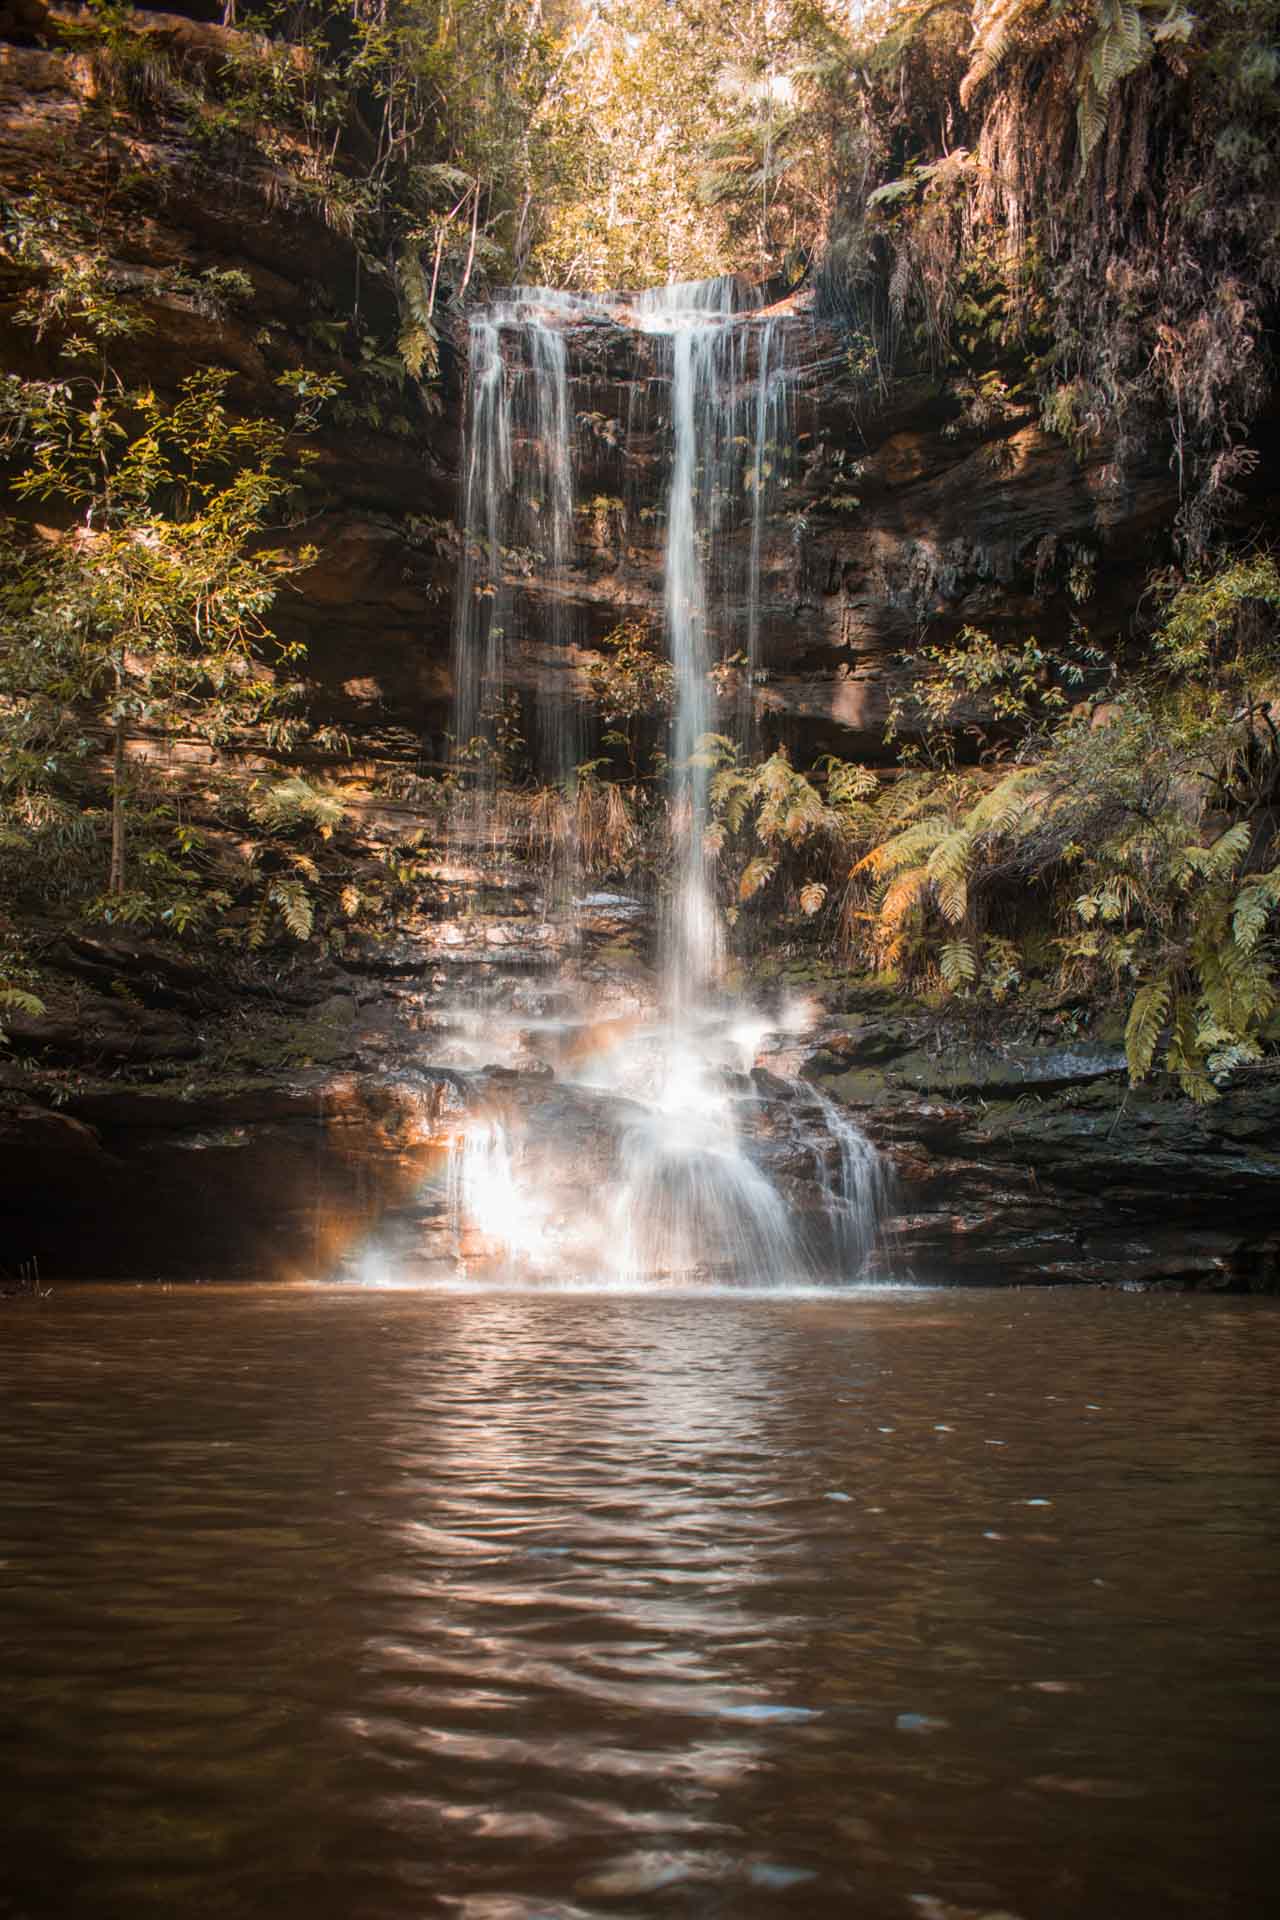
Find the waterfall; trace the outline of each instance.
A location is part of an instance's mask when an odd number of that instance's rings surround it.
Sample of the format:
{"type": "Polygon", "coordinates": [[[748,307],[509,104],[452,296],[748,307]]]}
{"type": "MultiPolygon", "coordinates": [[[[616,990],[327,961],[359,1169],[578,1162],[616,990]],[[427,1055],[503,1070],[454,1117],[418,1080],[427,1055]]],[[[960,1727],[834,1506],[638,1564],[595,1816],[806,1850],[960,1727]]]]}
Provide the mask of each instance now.
{"type": "MultiPolygon", "coordinates": [[[[761,358],[754,396],[748,390],[748,358],[757,324],[740,320],[742,292],[732,279],[664,287],[642,295],[635,306],[643,330],[666,337],[670,356],[671,472],[667,495],[667,538],[664,569],[664,615],[676,688],[671,761],[673,831],[676,839],[678,879],[664,920],[667,999],[676,1008],[696,1002],[717,979],[722,936],[704,840],[708,811],[709,763],[701,744],[711,731],[710,669],[713,665],[709,616],[710,592],[720,583],[727,602],[730,582],[708,579],[719,536],[731,527],[752,468],[745,451],[751,445],[759,475],[769,412],[767,361],[761,358]],[[753,435],[741,432],[750,415],[753,435]]],[[[749,631],[758,619],[759,519],[753,510],[748,589],[749,631]]],[[[731,632],[732,607],[721,604],[721,627],[731,632]]],[[[771,328],[766,324],[759,341],[761,355],[771,328]]],[[[750,698],[750,673],[743,675],[745,699],[750,698]]]]}
{"type": "Polygon", "coordinates": [[[582,306],[569,297],[538,289],[515,289],[511,297],[472,314],[469,324],[470,365],[464,427],[461,551],[453,625],[454,761],[468,782],[472,805],[464,811],[464,830],[474,843],[483,839],[503,761],[528,716],[533,725],[536,763],[556,781],[568,778],[579,754],[573,702],[546,691],[572,639],[566,579],[573,543],[573,427],[565,320],[582,306]],[[547,657],[537,664],[519,660],[518,601],[513,583],[535,560],[548,589],[549,617],[540,628],[547,657]],[[516,664],[527,697],[518,714],[509,707],[516,664]]]}
{"type": "MultiPolygon", "coordinates": [[[[553,656],[568,647],[574,503],[572,380],[566,331],[573,322],[624,324],[647,336],[668,396],[662,617],[675,687],[667,775],[675,874],[659,918],[659,995],[652,1017],[574,1053],[571,1082],[593,1100],[616,1141],[614,1180],[598,1201],[581,1194],[580,1249],[618,1281],[722,1278],[752,1286],[815,1277],[815,1261],[846,1279],[861,1271],[873,1246],[884,1190],[878,1155],[848,1116],[822,1094],[793,1085],[786,1097],[819,1138],[811,1154],[831,1248],[819,1259],[767,1157],[772,1121],[748,1074],[769,1021],[727,1004],[721,983],[723,930],[706,843],[712,763],[706,737],[726,727],[748,744],[761,659],[761,576],[768,520],[777,503],[788,417],[787,328],[729,278],[589,303],[525,288],[473,317],[463,496],[464,533],[455,628],[458,740],[464,753],[478,734],[500,744],[497,727],[516,663],[528,683],[515,586],[525,549],[538,553],[549,614],[541,636],[553,656]],[[716,698],[737,672],[736,698],[716,698]]],[[[569,1256],[561,1206],[551,1233],[545,1149],[531,1161],[506,1123],[478,1120],[453,1153],[449,1193],[459,1242],[499,1248],[512,1269],[552,1274],[569,1256]]],[[[582,742],[566,690],[538,702],[536,758],[542,776],[562,780],[582,742]]],[[[488,748],[473,780],[477,820],[492,803],[496,752],[488,748]]]]}
{"type": "Polygon", "coordinates": [[[470,361],[465,429],[462,542],[456,590],[453,651],[455,755],[468,755],[479,738],[485,702],[501,696],[505,681],[502,536],[512,491],[511,410],[499,317],[486,311],[473,315],[470,322],[470,361]]]}
{"type": "Polygon", "coordinates": [[[835,1151],[821,1163],[820,1177],[838,1272],[848,1275],[858,1274],[875,1249],[878,1226],[886,1210],[889,1178],[884,1160],[842,1107],[821,1089],[809,1083],[807,1091],[822,1120],[835,1151]]]}
{"type": "Polygon", "coordinates": [[[754,435],[751,467],[747,477],[751,494],[751,536],[748,562],[745,667],[741,680],[738,717],[739,740],[745,751],[752,747],[754,734],[754,688],[761,663],[760,624],[762,546],[765,523],[777,500],[778,484],[782,469],[782,450],[788,431],[787,401],[788,391],[784,333],[771,315],[760,323],[754,414],[754,435]]]}

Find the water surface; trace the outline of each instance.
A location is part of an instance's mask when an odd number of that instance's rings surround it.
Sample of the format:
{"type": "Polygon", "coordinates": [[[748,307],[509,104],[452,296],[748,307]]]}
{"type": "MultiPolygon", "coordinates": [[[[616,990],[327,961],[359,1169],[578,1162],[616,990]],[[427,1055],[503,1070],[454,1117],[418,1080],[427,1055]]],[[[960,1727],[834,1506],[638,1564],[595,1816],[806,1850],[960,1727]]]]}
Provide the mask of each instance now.
{"type": "Polygon", "coordinates": [[[462,1294],[306,1289],[68,1289],[0,1311],[0,1811],[0,1914],[6,1916],[319,1916],[321,1920],[578,1920],[592,1915],[813,1916],[939,1920],[1252,1916],[1270,1889],[1268,1833],[1279,1775],[1276,1485],[1280,1316],[1270,1303],[1102,1295],[902,1292],[808,1297],[462,1294]]]}

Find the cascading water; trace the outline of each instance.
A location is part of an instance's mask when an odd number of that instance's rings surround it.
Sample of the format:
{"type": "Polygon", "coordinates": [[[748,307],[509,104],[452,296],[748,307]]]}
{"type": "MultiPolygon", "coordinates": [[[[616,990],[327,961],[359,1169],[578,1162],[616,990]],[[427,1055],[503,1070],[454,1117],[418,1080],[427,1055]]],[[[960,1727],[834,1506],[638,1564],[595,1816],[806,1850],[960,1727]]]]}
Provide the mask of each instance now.
{"type": "MultiPolygon", "coordinates": [[[[669,800],[675,877],[660,915],[659,996],[648,1018],[604,1030],[562,1067],[558,1085],[579,1090],[614,1144],[605,1199],[581,1198],[582,1220],[554,1219],[555,1147],[527,1140],[527,1112],[479,1114],[451,1157],[450,1201],[463,1259],[487,1250],[489,1268],[506,1273],[553,1273],[576,1260],[625,1282],[718,1277],[746,1286],[860,1272],[874,1244],[883,1186],[877,1154],[845,1114],[815,1091],[793,1087],[788,1097],[818,1140],[807,1147],[826,1232],[815,1236],[758,1150],[762,1100],[748,1075],[768,1022],[751,1020],[722,993],[722,924],[707,845],[712,720],[727,724],[712,695],[712,671],[738,672],[737,735],[747,739],[760,650],[762,553],[787,419],[786,329],[748,300],[734,280],[670,287],[595,309],[571,297],[521,289],[473,318],[463,561],[456,623],[457,737],[465,743],[501,704],[515,640],[512,580],[522,541],[540,551],[552,614],[547,640],[565,648],[573,517],[573,398],[565,327],[588,318],[626,323],[649,337],[669,399],[663,616],[674,681],[669,800]]],[[[538,752],[544,774],[563,779],[576,743],[569,697],[539,707],[538,752]]],[[[491,804],[492,786],[481,777],[471,787],[479,810],[491,804]]]]}
{"type": "MultiPolygon", "coordinates": [[[[548,585],[548,617],[541,623],[543,644],[555,658],[571,643],[569,603],[564,584],[573,538],[573,429],[564,320],[581,307],[569,297],[538,289],[517,289],[508,300],[475,312],[470,319],[470,371],[465,430],[462,548],[454,618],[454,754],[468,774],[471,805],[462,830],[473,841],[481,837],[491,814],[494,786],[501,767],[507,699],[517,640],[517,601],[512,581],[533,554],[548,585]]],[[[558,780],[567,777],[577,756],[572,703],[533,691],[539,764],[558,780]]]]}

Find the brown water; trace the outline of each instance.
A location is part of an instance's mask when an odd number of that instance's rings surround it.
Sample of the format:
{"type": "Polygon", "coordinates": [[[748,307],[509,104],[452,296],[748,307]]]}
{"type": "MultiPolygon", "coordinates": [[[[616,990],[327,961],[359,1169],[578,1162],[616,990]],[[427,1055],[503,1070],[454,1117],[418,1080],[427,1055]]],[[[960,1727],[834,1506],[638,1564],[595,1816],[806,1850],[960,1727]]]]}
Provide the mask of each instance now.
{"type": "Polygon", "coordinates": [[[1270,1894],[1280,1706],[1276,1490],[1280,1316],[1270,1304],[1074,1294],[898,1293],[824,1298],[91,1289],[4,1304],[0,1328],[0,1912],[6,1916],[320,1916],[322,1920],[578,1920],[592,1915],[1058,1917],[1255,1916],[1270,1894]]]}

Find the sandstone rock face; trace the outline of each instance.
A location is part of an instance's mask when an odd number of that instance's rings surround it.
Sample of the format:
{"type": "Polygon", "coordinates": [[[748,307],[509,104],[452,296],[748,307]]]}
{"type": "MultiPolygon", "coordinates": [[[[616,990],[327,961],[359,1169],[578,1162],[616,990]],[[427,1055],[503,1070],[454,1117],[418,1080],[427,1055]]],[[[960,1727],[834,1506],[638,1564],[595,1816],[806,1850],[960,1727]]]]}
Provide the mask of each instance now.
{"type": "MultiPolygon", "coordinates": [[[[109,209],[105,231],[118,284],[140,296],[151,330],[122,348],[122,371],[170,390],[195,366],[231,367],[234,403],[249,413],[280,414],[279,373],[306,366],[342,375],[345,407],[320,436],[306,485],[311,513],[293,537],[317,547],[318,559],[279,599],[274,616],[282,637],[307,641],[316,715],[359,736],[441,748],[450,706],[451,539],[459,470],[465,327],[448,342],[440,413],[412,383],[377,388],[361,370],[362,343],[389,353],[398,321],[391,283],[361,269],[352,243],[264,157],[206,158],[195,128],[158,95],[142,108],[124,102],[96,58],[70,44],[74,15],[57,9],[0,46],[0,188],[17,197],[42,173],[87,210],[109,209]],[[202,295],[201,276],[211,269],[245,274],[253,293],[241,304],[202,295]]],[[[927,624],[934,639],[969,623],[1052,642],[1083,618],[1096,645],[1123,636],[1176,500],[1176,482],[1161,454],[1118,473],[1106,447],[1082,461],[1040,429],[1029,406],[1009,404],[982,418],[941,380],[914,374],[876,390],[851,367],[848,340],[804,311],[779,312],[775,338],[788,366],[788,433],[769,458],[778,468],[760,548],[760,682],[752,692],[762,741],[877,759],[900,654],[927,624]]],[[[583,659],[624,613],[659,615],[669,389],[660,340],[599,319],[568,329],[578,479],[575,539],[565,582],[548,583],[534,554],[516,556],[512,685],[581,699],[583,659]],[[550,592],[571,602],[572,644],[549,650],[550,592]]],[[[201,69],[225,60],[241,38],[232,30],[169,14],[138,14],[138,30],[157,59],[201,69]]],[[[730,596],[715,605],[716,639],[725,658],[743,649],[748,610],[730,596]]],[[[41,358],[29,335],[5,321],[0,345],[10,363],[38,372],[41,358]]],[[[741,520],[725,543],[729,562],[753,536],[741,520]]],[[[732,671],[723,680],[724,718],[740,699],[732,671]]]]}
{"type": "MultiPolygon", "coordinates": [[[[581,1061],[649,1019],[658,989],[634,903],[617,896],[562,920],[537,920],[549,943],[538,952],[502,905],[464,924],[462,945],[447,945],[448,922],[424,925],[283,979],[257,1027],[207,979],[136,940],[84,940],[64,957],[83,990],[79,1023],[60,1005],[48,1036],[25,1032],[0,1078],[0,1279],[37,1265],[42,1277],[316,1279],[502,1277],[502,1261],[451,1206],[450,1158],[470,1118],[496,1115],[521,1135],[529,1175],[570,1250],[581,1252],[581,1216],[602,1219],[626,1165],[627,1103],[579,1081],[581,1061]],[[130,989],[109,1020],[97,985],[107,974],[130,989]],[[618,952],[621,925],[635,951],[618,952]]],[[[1063,1032],[1051,1015],[1017,1033],[975,1034],[876,988],[809,986],[808,1028],[795,1032],[792,989],[761,990],[757,1067],[731,1079],[747,1150],[791,1210],[820,1265],[834,1272],[827,1205],[837,1144],[811,1087],[846,1111],[881,1150],[889,1174],[878,1272],[944,1284],[1080,1284],[1238,1292],[1280,1291],[1274,1196],[1280,1188],[1280,1085],[1267,1065],[1239,1074],[1212,1108],[1128,1086],[1121,1055],[1104,1037],[1063,1032]]]]}
{"type": "MultiPolygon", "coordinates": [[[[450,568],[443,544],[423,530],[449,521],[455,495],[459,409],[451,348],[446,340],[443,409],[411,380],[374,379],[364,364],[367,354],[392,356],[399,318],[390,278],[361,264],[353,243],[284,169],[248,147],[227,150],[202,138],[198,108],[165,94],[163,73],[212,73],[251,43],[237,31],[167,13],[139,12],[130,23],[158,77],[140,103],[84,44],[77,9],[41,9],[37,20],[25,0],[18,16],[0,23],[0,191],[22,203],[34,186],[89,216],[109,254],[112,282],[137,301],[148,330],[120,344],[114,357],[123,376],[171,393],[184,376],[205,365],[231,369],[230,402],[246,414],[284,418],[288,407],[277,376],[301,367],[338,374],[345,383],[304,475],[305,518],[280,544],[315,545],[318,560],[279,597],[273,620],[280,637],[307,641],[315,717],[374,734],[396,727],[416,738],[447,711],[450,568]],[[243,275],[251,291],[225,296],[206,276],[243,275]]],[[[53,372],[57,365],[6,310],[0,320],[0,351],[6,364],[32,376],[53,372]]]]}
{"type": "MultiPolygon", "coordinates": [[[[0,1084],[0,1279],[37,1256],[45,1274],[315,1276],[357,1272],[361,1248],[386,1232],[444,1272],[452,1261],[444,1155],[469,1100],[494,1097],[560,1130],[591,1177],[606,1177],[614,1145],[591,1103],[557,1084],[574,1073],[576,1036],[563,1026],[565,975],[589,986],[601,1023],[634,1021],[654,998],[647,903],[607,893],[552,911],[534,883],[519,879],[490,908],[465,912],[446,886],[420,917],[277,980],[269,995],[143,941],[67,939],[47,959],[68,984],[44,1016],[14,1016],[0,1084]]],[[[42,175],[104,225],[116,281],[140,296],[151,330],[123,351],[122,372],[168,391],[202,364],[233,369],[232,401],[247,413],[280,413],[279,373],[311,366],[343,376],[348,410],[319,436],[297,539],[319,550],[274,609],[279,633],[306,641],[315,717],[347,728],[356,755],[437,759],[448,727],[465,326],[446,341],[439,410],[416,386],[372,383],[361,350],[389,351],[398,324],[394,291],[284,173],[248,151],[212,160],[193,126],[162,97],[131,105],[72,36],[73,15],[34,0],[0,8],[0,191],[20,201],[42,175]],[[234,303],[201,290],[208,271],[243,273],[252,293],[234,303]]],[[[971,625],[1052,645],[1082,621],[1094,645],[1122,644],[1176,505],[1176,479],[1161,452],[1118,466],[1105,446],[1079,459],[1015,401],[982,412],[943,379],[910,370],[881,391],[851,364],[849,340],[798,306],[776,318],[789,372],[787,416],[759,537],[759,678],[748,691],[760,744],[877,761],[904,651],[971,625]]],[[[1241,1079],[1212,1110],[1128,1092],[1115,1046],[1040,1033],[1002,1045],[946,1039],[911,1008],[835,995],[804,1045],[782,1036],[758,1063],[756,1150],[796,1208],[818,1210],[827,1151],[793,1085],[801,1072],[854,1113],[897,1170],[888,1230],[898,1269],[928,1279],[1264,1288],[1280,1285],[1275,1216],[1280,1097],[1269,1070],[1241,1079]]],[[[553,581],[532,549],[506,558],[514,604],[509,683],[519,692],[581,703],[585,664],[620,617],[660,618],[670,382],[661,341],[599,318],[569,328],[577,481],[574,535],[563,576],[553,581]]],[[[727,527],[712,599],[723,674],[718,721],[740,709],[750,514],[727,527]]],[[[139,26],[164,61],[207,70],[240,44],[234,29],[152,13],[139,26]]],[[[54,365],[0,305],[0,351],[25,374],[51,373],[54,365]]]]}
{"type": "MultiPolygon", "coordinates": [[[[1094,645],[1123,644],[1148,573],[1161,560],[1177,486],[1162,453],[1130,460],[1122,474],[1105,446],[1080,459],[1039,426],[1033,405],[1011,402],[979,420],[947,381],[916,373],[874,389],[850,369],[846,339],[800,308],[778,310],[772,352],[786,363],[786,426],[769,450],[769,499],[762,529],[743,511],[720,530],[709,582],[713,639],[726,662],[745,651],[751,615],[743,588],[753,538],[759,563],[757,683],[750,695],[762,744],[787,743],[800,758],[821,751],[881,761],[890,700],[903,681],[901,657],[927,635],[939,642],[968,625],[1053,646],[1083,621],[1094,645]]],[[[600,320],[566,326],[576,434],[577,540],[563,577],[550,583],[527,558],[506,579],[518,611],[508,643],[511,684],[544,698],[580,699],[582,662],[620,617],[645,617],[660,631],[670,375],[660,339],[600,320]],[[574,643],[556,653],[546,648],[553,601],[562,618],[568,598],[574,643]]],[[[743,698],[740,678],[730,665],[721,678],[718,723],[729,725],[743,698]]]]}
{"type": "Polygon", "coordinates": [[[1088,1284],[1272,1292],[1280,1287],[1274,1199],[1280,1188],[1280,1082],[1273,1062],[1236,1077],[1217,1103],[1199,1109],[1178,1095],[1128,1087],[1123,1054],[1098,1042],[1039,1039],[968,1041],[870,991],[848,996],[851,1010],[806,1060],[804,1072],[849,1109],[895,1166],[896,1182],[890,1237],[905,1268],[920,1279],[979,1284],[1088,1284]]]}

